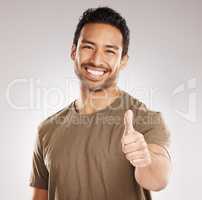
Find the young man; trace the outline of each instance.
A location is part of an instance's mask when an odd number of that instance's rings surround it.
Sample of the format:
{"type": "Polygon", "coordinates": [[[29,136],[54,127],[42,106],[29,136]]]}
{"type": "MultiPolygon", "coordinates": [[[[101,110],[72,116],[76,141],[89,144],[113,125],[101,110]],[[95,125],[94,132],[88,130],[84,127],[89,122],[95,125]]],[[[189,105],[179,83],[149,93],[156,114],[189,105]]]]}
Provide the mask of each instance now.
{"type": "Polygon", "coordinates": [[[78,24],[76,29],[71,53],[71,57],[75,64],[74,70],[80,81],[80,97],[65,108],[50,117],[44,121],[39,126],[35,148],[33,154],[33,164],[32,173],[30,179],[30,184],[33,188],[33,200],[136,200],[151,199],[150,191],[157,191],[163,189],[167,184],[170,171],[170,158],[167,149],[169,142],[169,133],[162,118],[161,113],[149,110],[144,104],[121,89],[117,85],[117,78],[121,69],[127,65],[128,58],[129,30],[124,19],[115,11],[106,7],[100,7],[96,9],[89,9],[83,13],[78,24]]]}

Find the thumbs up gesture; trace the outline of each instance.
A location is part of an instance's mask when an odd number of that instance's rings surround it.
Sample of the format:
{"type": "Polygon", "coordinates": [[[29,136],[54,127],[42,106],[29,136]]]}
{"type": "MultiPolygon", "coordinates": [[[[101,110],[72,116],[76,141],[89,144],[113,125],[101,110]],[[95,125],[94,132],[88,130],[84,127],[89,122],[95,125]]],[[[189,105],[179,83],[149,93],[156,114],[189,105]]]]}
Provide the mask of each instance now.
{"type": "Polygon", "coordinates": [[[124,119],[124,123],[125,127],[123,135],[121,141],[122,146],[122,150],[125,155],[126,159],[128,159],[133,166],[138,167],[144,167],[150,164],[151,164],[151,156],[149,151],[148,146],[145,140],[143,135],[134,129],[133,124],[133,114],[132,110],[129,110],[125,112],[124,119]]]}

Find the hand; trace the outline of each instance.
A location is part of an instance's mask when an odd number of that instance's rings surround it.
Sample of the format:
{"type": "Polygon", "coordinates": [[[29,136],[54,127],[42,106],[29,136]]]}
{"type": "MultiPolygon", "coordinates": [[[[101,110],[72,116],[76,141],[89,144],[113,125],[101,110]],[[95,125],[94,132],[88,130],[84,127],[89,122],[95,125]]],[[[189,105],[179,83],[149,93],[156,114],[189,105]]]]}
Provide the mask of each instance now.
{"type": "Polygon", "coordinates": [[[132,110],[127,110],[124,116],[124,123],[125,127],[123,135],[121,141],[122,146],[122,150],[126,157],[126,159],[128,159],[133,166],[138,167],[145,167],[151,164],[151,156],[149,151],[148,146],[145,140],[143,135],[134,129],[133,124],[133,114],[132,110]]]}

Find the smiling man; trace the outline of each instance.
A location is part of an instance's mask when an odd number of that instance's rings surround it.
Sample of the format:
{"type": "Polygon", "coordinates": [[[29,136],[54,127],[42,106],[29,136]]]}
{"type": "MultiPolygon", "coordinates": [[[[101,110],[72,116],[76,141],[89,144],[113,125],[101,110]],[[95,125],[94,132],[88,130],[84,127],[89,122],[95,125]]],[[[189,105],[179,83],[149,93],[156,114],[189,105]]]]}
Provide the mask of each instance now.
{"type": "Polygon", "coordinates": [[[66,107],[42,122],[39,126],[36,139],[36,143],[33,154],[33,160],[32,171],[30,179],[30,185],[33,189],[33,200],[143,200],[147,200],[151,199],[150,191],[158,191],[166,187],[170,172],[170,159],[168,151],[169,141],[169,133],[160,112],[153,111],[148,109],[145,104],[118,87],[117,82],[118,76],[121,70],[127,66],[128,57],[129,31],[125,19],[117,12],[107,7],[100,7],[95,9],[89,9],[84,12],[77,26],[74,37],[71,53],[71,57],[74,62],[74,70],[80,81],[80,97],[76,99],[66,107]]]}

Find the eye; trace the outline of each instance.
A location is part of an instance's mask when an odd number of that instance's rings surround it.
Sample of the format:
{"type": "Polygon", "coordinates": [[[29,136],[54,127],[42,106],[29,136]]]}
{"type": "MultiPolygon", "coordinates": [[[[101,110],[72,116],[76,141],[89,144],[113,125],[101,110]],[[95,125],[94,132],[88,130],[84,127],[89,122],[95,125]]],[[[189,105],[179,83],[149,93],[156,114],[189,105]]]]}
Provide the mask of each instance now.
{"type": "Polygon", "coordinates": [[[94,49],[92,47],[88,45],[85,45],[81,47],[84,49],[94,49]]]}
{"type": "Polygon", "coordinates": [[[106,50],[106,53],[113,55],[115,54],[115,52],[110,50],[106,50]]]}

